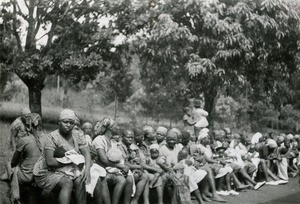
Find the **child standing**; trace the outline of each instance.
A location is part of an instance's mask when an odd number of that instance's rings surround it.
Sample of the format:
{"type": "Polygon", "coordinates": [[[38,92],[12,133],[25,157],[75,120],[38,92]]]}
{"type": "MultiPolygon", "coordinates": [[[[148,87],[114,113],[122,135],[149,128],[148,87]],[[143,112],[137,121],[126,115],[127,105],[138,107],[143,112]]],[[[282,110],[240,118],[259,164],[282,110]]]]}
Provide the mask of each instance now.
{"type": "Polygon", "coordinates": [[[169,175],[168,176],[172,183],[174,187],[174,193],[172,197],[172,204],[192,204],[190,193],[190,191],[188,187],[189,185],[189,180],[188,176],[184,175],[184,170],[185,166],[181,163],[178,163],[173,167],[174,173],[169,173],[169,175]]]}

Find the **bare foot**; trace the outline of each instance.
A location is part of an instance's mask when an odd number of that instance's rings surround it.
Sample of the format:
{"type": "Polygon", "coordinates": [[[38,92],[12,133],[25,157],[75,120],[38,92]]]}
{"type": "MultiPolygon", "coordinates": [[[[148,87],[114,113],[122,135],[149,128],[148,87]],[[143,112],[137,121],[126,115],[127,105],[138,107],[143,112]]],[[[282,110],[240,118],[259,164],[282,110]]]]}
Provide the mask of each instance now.
{"type": "Polygon", "coordinates": [[[202,197],[203,201],[207,202],[211,202],[212,200],[207,197],[203,195],[202,197]]]}
{"type": "Polygon", "coordinates": [[[216,195],[212,197],[212,200],[218,202],[226,203],[227,201],[222,198],[218,195],[216,195]]]}

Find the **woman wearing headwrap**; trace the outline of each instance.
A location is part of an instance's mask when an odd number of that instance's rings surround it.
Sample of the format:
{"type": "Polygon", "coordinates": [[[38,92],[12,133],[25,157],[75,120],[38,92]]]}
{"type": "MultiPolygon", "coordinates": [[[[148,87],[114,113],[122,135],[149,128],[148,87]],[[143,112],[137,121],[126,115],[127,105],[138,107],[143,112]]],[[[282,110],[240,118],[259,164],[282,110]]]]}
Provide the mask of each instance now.
{"type": "MultiPolygon", "coordinates": [[[[110,118],[107,117],[97,122],[94,128],[95,139],[93,140],[92,145],[93,148],[96,152],[97,156],[94,160],[101,166],[109,170],[111,167],[115,167],[119,169],[123,172],[128,172],[129,168],[122,164],[118,163],[114,161],[111,161],[108,155],[109,150],[116,148],[117,143],[112,143],[111,140],[113,135],[119,131],[118,125],[110,118]]],[[[124,189],[124,204],[129,204],[131,199],[131,193],[133,182],[131,178],[125,175],[110,173],[108,171],[106,178],[107,182],[115,185],[113,192],[112,200],[112,204],[118,204],[120,200],[121,195],[124,189]],[[126,184],[126,189],[125,187],[126,184]]],[[[103,197],[109,196],[109,193],[103,193],[103,197]]]]}
{"type": "MultiPolygon", "coordinates": [[[[74,111],[67,109],[61,111],[59,118],[59,128],[51,133],[47,136],[43,155],[36,164],[33,172],[37,186],[43,189],[43,194],[49,194],[54,188],[59,191],[58,200],[59,203],[70,203],[71,199],[71,195],[74,187],[75,191],[75,197],[76,203],[86,203],[86,192],[85,185],[90,183],[90,174],[91,160],[88,146],[83,134],[73,134],[73,128],[77,117],[74,111]],[[59,158],[64,157],[66,151],[75,150],[79,154],[83,154],[85,162],[85,167],[79,177],[74,177],[64,174],[60,169],[73,164],[65,164],[60,162],[59,158]]],[[[97,182],[96,188],[94,194],[97,203],[101,203],[101,183],[97,182]]]]}
{"type": "Polygon", "coordinates": [[[11,188],[11,196],[12,200],[17,200],[21,199],[27,203],[37,203],[37,196],[32,189],[28,190],[27,188],[23,188],[23,185],[30,186],[29,184],[33,182],[33,169],[35,164],[41,155],[42,150],[41,145],[39,131],[41,124],[41,118],[39,114],[31,113],[24,116],[24,123],[26,131],[26,136],[19,138],[16,143],[16,149],[13,156],[11,163],[12,172],[8,172],[8,176],[13,172],[12,178],[10,175],[11,181],[10,180],[11,188]]]}
{"type": "Polygon", "coordinates": [[[16,145],[16,141],[25,136],[26,136],[26,129],[24,121],[24,117],[27,115],[29,115],[31,113],[29,109],[27,108],[23,108],[21,111],[21,116],[16,119],[11,125],[10,130],[11,133],[10,138],[10,144],[9,148],[13,151],[15,151],[16,145]]]}

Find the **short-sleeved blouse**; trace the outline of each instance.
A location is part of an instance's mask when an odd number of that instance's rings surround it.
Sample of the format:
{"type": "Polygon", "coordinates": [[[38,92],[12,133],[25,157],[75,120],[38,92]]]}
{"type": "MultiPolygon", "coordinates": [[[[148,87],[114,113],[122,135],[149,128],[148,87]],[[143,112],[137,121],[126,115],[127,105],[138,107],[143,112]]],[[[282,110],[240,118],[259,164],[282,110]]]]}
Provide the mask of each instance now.
{"type": "Polygon", "coordinates": [[[58,146],[59,147],[63,146],[66,151],[73,150],[79,152],[79,149],[83,147],[87,147],[87,142],[85,136],[79,132],[75,130],[72,131],[72,135],[74,142],[74,146],[73,146],[60,134],[59,130],[54,130],[56,131],[51,132],[48,136],[45,143],[45,149],[51,150],[55,150],[58,146]]]}

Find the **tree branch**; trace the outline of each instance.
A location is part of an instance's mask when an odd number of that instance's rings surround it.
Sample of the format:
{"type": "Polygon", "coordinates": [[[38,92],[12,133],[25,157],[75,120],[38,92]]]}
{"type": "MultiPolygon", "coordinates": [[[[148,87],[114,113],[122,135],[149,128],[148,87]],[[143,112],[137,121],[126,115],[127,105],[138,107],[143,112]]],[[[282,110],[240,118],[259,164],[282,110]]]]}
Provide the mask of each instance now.
{"type": "Polygon", "coordinates": [[[17,14],[16,4],[16,0],[11,0],[11,2],[13,6],[13,33],[16,38],[17,44],[17,48],[18,46],[19,51],[23,51],[22,50],[21,40],[17,30],[17,19],[16,12],[17,14]]]}
{"type": "Polygon", "coordinates": [[[17,13],[21,16],[27,21],[28,17],[22,12],[20,7],[18,3],[16,2],[17,7],[18,9],[17,13]]]}
{"type": "Polygon", "coordinates": [[[41,1],[39,0],[37,5],[37,9],[36,16],[37,22],[34,33],[34,36],[36,36],[39,30],[41,23],[40,5],[41,1]]]}
{"type": "Polygon", "coordinates": [[[27,8],[28,10],[29,8],[29,6],[27,2],[25,1],[27,0],[24,0],[24,3],[27,8]]]}

